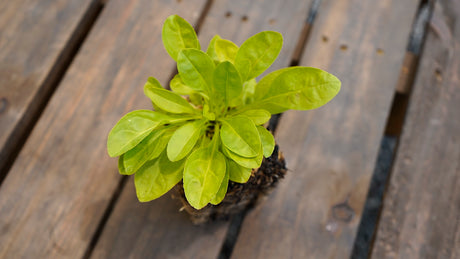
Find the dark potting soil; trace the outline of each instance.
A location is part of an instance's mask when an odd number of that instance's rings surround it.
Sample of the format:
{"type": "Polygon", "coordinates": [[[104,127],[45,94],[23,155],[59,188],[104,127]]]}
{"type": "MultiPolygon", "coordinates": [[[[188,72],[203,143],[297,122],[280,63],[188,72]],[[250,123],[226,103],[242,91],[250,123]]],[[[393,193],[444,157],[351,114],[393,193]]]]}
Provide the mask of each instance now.
{"type": "Polygon", "coordinates": [[[254,206],[259,198],[265,195],[276,186],[280,179],[283,178],[287,171],[284,157],[276,145],[274,151],[270,158],[265,158],[258,169],[253,169],[250,179],[244,184],[229,181],[227,193],[223,201],[217,205],[213,205],[209,204],[200,210],[194,209],[186,200],[182,181],[176,187],[176,191],[183,205],[182,209],[186,211],[190,215],[191,221],[195,224],[201,224],[215,220],[228,220],[232,215],[237,214],[254,206]]]}

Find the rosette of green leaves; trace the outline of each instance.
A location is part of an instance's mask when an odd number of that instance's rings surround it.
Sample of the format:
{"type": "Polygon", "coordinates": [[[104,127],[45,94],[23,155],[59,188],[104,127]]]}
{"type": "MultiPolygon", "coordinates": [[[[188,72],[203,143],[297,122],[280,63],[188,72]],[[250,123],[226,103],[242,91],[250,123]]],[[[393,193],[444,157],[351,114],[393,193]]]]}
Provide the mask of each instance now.
{"type": "Polygon", "coordinates": [[[275,144],[273,136],[263,125],[270,119],[271,114],[280,113],[290,109],[303,110],[315,109],[329,102],[340,90],[340,81],[334,76],[319,69],[307,67],[289,67],[269,73],[258,82],[256,80],[276,59],[281,49],[283,40],[281,34],[271,31],[263,31],[249,38],[239,47],[232,42],[221,38],[217,35],[211,40],[206,52],[201,51],[197,36],[192,26],[179,16],[174,15],[167,18],[163,26],[162,37],[164,45],[168,53],[177,63],[178,74],[170,81],[171,91],[164,89],[156,79],[150,77],[144,87],[144,93],[152,102],[154,110],[139,110],[131,112],[122,117],[109,133],[107,145],[109,156],[114,157],[119,156],[118,168],[121,174],[128,175],[135,174],[134,179],[137,195],[141,202],[153,200],[163,195],[182,180],[187,200],[195,209],[201,209],[209,203],[218,205],[225,197],[229,181],[244,183],[250,178],[252,169],[260,166],[264,156],[268,157],[272,154],[275,144]]]}

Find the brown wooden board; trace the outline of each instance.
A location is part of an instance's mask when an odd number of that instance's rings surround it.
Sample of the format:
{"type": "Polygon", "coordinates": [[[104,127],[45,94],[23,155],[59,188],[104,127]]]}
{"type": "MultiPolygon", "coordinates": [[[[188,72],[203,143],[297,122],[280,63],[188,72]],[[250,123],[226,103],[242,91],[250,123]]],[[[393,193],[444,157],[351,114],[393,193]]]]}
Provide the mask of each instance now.
{"type": "Polygon", "coordinates": [[[357,0],[341,1],[326,0],[321,3],[301,64],[324,69],[338,76],[342,82],[341,93],[330,103],[316,111],[289,111],[281,117],[276,139],[285,155],[289,171],[285,180],[281,182],[277,190],[270,195],[245,218],[232,258],[349,258],[362,212],[363,207],[389,110],[402,65],[411,27],[419,1],[378,0],[364,1],[357,0]]]}
{"type": "Polygon", "coordinates": [[[200,39],[205,46],[216,33],[223,38],[232,40],[238,45],[251,36],[263,30],[272,30],[282,33],[284,40],[282,49],[277,59],[274,63],[264,74],[283,67],[289,66],[297,42],[301,36],[301,32],[308,15],[312,0],[303,0],[299,1],[289,0],[285,1],[281,0],[275,0],[259,1],[255,0],[247,1],[239,0],[235,1],[226,0],[222,1],[214,1],[212,7],[207,16],[200,34],[200,39]]]}
{"type": "MultiPolygon", "coordinates": [[[[136,197],[132,181],[134,179],[129,179],[129,183],[122,192],[120,202],[116,204],[115,208],[92,255],[96,258],[216,258],[221,248],[228,223],[224,222],[215,223],[199,227],[193,226],[184,212],[179,212],[178,201],[171,201],[170,197],[163,197],[158,200],[145,204],[139,204],[136,197]]],[[[257,1],[227,0],[225,1],[214,1],[207,15],[201,28],[199,37],[203,47],[206,47],[210,39],[216,34],[240,44],[248,37],[262,30],[275,30],[281,32],[285,38],[283,49],[278,59],[270,70],[288,66],[308,12],[311,1],[285,0],[257,1]]]]}
{"type": "Polygon", "coordinates": [[[84,19],[90,18],[87,14],[93,11],[97,5],[94,0],[74,0],[66,1],[46,0],[35,1],[15,0],[15,1],[0,1],[0,182],[6,172],[2,172],[11,162],[12,156],[34,119],[38,116],[41,103],[51,90],[53,82],[61,69],[55,65],[62,63],[69,55],[76,38],[82,33],[81,28],[85,23],[84,19]]]}
{"type": "Polygon", "coordinates": [[[372,255],[372,258],[460,258],[460,60],[460,1],[437,1],[429,27],[428,34],[416,79],[403,132],[390,183],[386,196],[372,255]]]}
{"type": "MultiPolygon", "coordinates": [[[[135,1],[113,0],[108,2],[91,32],[23,148],[0,189],[0,258],[81,258],[89,244],[114,192],[120,181],[117,168],[117,160],[107,157],[106,142],[108,132],[121,116],[131,110],[150,107],[151,103],[143,94],[143,86],[148,76],[155,75],[162,83],[166,82],[174,68],[174,64],[162,47],[161,36],[161,25],[168,15],[178,13],[191,22],[196,22],[205,4],[205,0],[169,1],[139,0],[135,1]]],[[[152,207],[160,213],[161,207],[152,207]]]]}

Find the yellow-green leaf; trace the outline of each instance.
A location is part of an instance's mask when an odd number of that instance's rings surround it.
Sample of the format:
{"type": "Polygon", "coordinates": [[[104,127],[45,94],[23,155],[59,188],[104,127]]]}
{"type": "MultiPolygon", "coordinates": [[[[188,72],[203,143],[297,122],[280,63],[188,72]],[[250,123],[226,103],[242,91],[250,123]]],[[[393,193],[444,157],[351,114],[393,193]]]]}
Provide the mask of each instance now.
{"type": "Polygon", "coordinates": [[[219,190],[226,173],[226,163],[224,155],[218,151],[217,139],[215,137],[209,146],[196,149],[187,159],[184,170],[184,190],[186,198],[190,205],[196,209],[200,209],[206,206],[216,195],[219,190]]]}
{"type": "Polygon", "coordinates": [[[177,15],[170,15],[166,20],[163,26],[162,33],[162,40],[165,48],[170,56],[175,60],[177,60],[178,53],[183,49],[190,48],[200,49],[200,45],[195,31],[191,25],[184,19],[177,15]]]}
{"type": "Polygon", "coordinates": [[[215,43],[218,39],[222,39],[221,38],[219,35],[215,35],[210,41],[208,47],[206,51],[206,53],[216,64],[219,63],[219,60],[215,51],[215,43]]]}
{"type": "Polygon", "coordinates": [[[243,81],[246,81],[256,77],[265,71],[276,59],[282,47],[283,41],[282,35],[280,33],[272,31],[263,31],[249,38],[240,46],[235,59],[235,65],[241,75],[243,81]]]}
{"type": "Polygon", "coordinates": [[[255,109],[253,110],[249,110],[238,114],[238,116],[243,116],[247,117],[253,121],[255,125],[261,125],[267,122],[268,122],[271,117],[271,115],[268,111],[261,109],[255,109]]]}
{"type": "Polygon", "coordinates": [[[225,174],[224,178],[221,183],[218,191],[216,194],[213,199],[211,199],[210,203],[214,205],[217,205],[222,202],[226,195],[228,187],[229,179],[228,169],[227,172],[225,174]]]}
{"type": "Polygon", "coordinates": [[[243,157],[236,154],[224,146],[223,145],[222,150],[224,155],[229,158],[236,162],[238,164],[244,167],[249,168],[259,168],[263,160],[263,155],[262,151],[255,157],[251,158],[243,157]]]}
{"type": "Polygon", "coordinates": [[[191,88],[189,86],[185,85],[181,79],[179,74],[176,74],[170,82],[170,87],[172,91],[178,94],[183,95],[189,95],[194,93],[195,91],[191,88]]]}
{"type": "Polygon", "coordinates": [[[145,84],[144,88],[144,92],[146,96],[150,98],[154,104],[158,106],[162,111],[178,114],[185,114],[183,113],[193,114],[197,112],[186,100],[179,95],[175,93],[165,89],[161,87],[158,87],[159,83],[158,82],[154,84],[150,83],[145,84]]]}
{"type": "Polygon", "coordinates": [[[244,167],[238,164],[234,161],[231,159],[226,159],[227,163],[227,171],[229,174],[229,179],[234,182],[241,183],[246,183],[249,179],[251,175],[252,171],[252,169],[250,168],[244,167]]]}
{"type": "Polygon", "coordinates": [[[123,162],[124,174],[129,175],[133,174],[146,162],[154,159],[158,157],[164,151],[169,140],[172,134],[171,130],[167,128],[155,130],[135,147],[122,155],[123,157],[123,162]]]}
{"type": "Polygon", "coordinates": [[[214,87],[218,96],[224,100],[225,104],[232,106],[235,101],[241,97],[242,89],[242,82],[238,72],[233,64],[228,61],[224,61],[217,66],[214,72],[214,87]]]}
{"type": "Polygon", "coordinates": [[[234,63],[238,50],[238,46],[234,43],[228,40],[222,39],[217,39],[216,41],[215,39],[214,47],[217,58],[220,62],[228,61],[234,63]]]}
{"type": "Polygon", "coordinates": [[[257,99],[246,108],[251,108],[255,109],[260,108],[268,110],[272,114],[280,113],[289,109],[304,110],[316,109],[330,101],[339,92],[341,83],[335,76],[320,69],[307,67],[293,67],[271,73],[262,79],[256,87],[256,93],[257,99]]]}
{"type": "Polygon", "coordinates": [[[223,145],[233,152],[241,156],[246,157],[253,157],[257,156],[261,146],[260,138],[257,130],[255,125],[252,120],[246,117],[240,116],[232,117],[222,120],[221,138],[223,145]]]}
{"type": "Polygon", "coordinates": [[[183,168],[185,163],[185,159],[180,161],[174,162],[169,161],[164,151],[163,154],[158,158],[147,162],[136,172],[134,180],[137,196],[140,202],[145,202],[153,200],[163,195],[176,185],[182,178],[183,174],[183,168]]]}
{"type": "Polygon", "coordinates": [[[118,156],[135,147],[140,142],[165,120],[166,116],[157,112],[146,110],[137,110],[127,114],[121,118],[109,133],[107,143],[107,148],[109,156],[114,157],[118,156]]]}
{"type": "Polygon", "coordinates": [[[184,83],[188,86],[195,91],[201,92],[209,97],[211,92],[213,80],[213,75],[215,67],[214,63],[209,56],[205,53],[199,50],[195,49],[185,49],[179,52],[177,63],[177,67],[181,78],[184,83]]]}
{"type": "Polygon", "coordinates": [[[190,122],[182,126],[175,131],[169,141],[167,147],[167,154],[168,158],[172,161],[176,161],[180,160],[189,154],[192,150],[201,134],[203,130],[204,121],[200,120],[195,120],[197,121],[190,122]]]}
{"type": "Polygon", "coordinates": [[[261,139],[263,151],[263,153],[266,158],[270,157],[274,150],[275,145],[275,141],[273,136],[265,127],[261,126],[257,126],[257,129],[259,133],[261,139]]]}

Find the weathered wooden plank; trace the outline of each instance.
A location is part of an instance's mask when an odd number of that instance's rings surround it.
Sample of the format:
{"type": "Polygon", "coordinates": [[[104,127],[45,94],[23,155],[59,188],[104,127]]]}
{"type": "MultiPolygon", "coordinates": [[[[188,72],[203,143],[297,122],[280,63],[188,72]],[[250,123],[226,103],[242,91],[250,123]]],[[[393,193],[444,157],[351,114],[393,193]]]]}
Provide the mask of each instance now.
{"type": "Polygon", "coordinates": [[[460,1],[437,1],[429,30],[409,107],[408,113],[388,190],[386,196],[372,255],[373,258],[460,258],[460,106],[460,1]]]}
{"type": "Polygon", "coordinates": [[[54,0],[34,1],[19,0],[17,1],[0,1],[0,8],[0,183],[6,173],[6,170],[24,137],[38,115],[44,99],[49,95],[59,74],[64,72],[62,67],[70,58],[71,53],[76,48],[75,43],[84,32],[85,27],[98,8],[98,1],[84,0],[58,1],[54,0]]]}
{"type": "Polygon", "coordinates": [[[244,222],[232,258],[349,258],[356,234],[380,142],[403,60],[409,34],[419,1],[376,0],[366,1],[353,0],[341,1],[325,0],[320,7],[301,64],[325,69],[338,76],[342,81],[342,90],[332,102],[319,110],[302,112],[290,111],[282,116],[276,138],[285,156],[290,172],[275,192],[249,213],[244,222]]]}
{"type": "Polygon", "coordinates": [[[284,40],[283,47],[279,56],[275,62],[265,73],[284,67],[288,66],[307,17],[312,0],[295,1],[291,0],[287,1],[277,0],[259,1],[255,0],[247,1],[232,1],[226,0],[224,1],[215,1],[210,11],[207,16],[200,34],[200,40],[207,43],[215,34],[219,34],[221,37],[232,40],[239,45],[250,36],[264,30],[273,30],[282,33],[284,40]]]}
{"type": "MultiPolygon", "coordinates": [[[[168,197],[164,197],[148,204],[138,204],[130,178],[130,182],[121,195],[120,201],[116,206],[93,253],[93,258],[126,258],[130,257],[141,258],[216,258],[220,250],[228,223],[213,224],[199,227],[191,225],[184,212],[180,213],[178,204],[168,197]]],[[[275,30],[281,32],[285,39],[283,50],[277,62],[272,66],[271,70],[283,67],[288,65],[307,16],[311,1],[283,0],[260,1],[227,0],[223,1],[214,1],[205,19],[200,31],[200,40],[205,47],[214,34],[219,34],[222,38],[230,39],[240,44],[248,37],[262,30],[275,30]]]]}
{"type": "Polygon", "coordinates": [[[134,109],[149,107],[151,103],[144,97],[142,88],[148,76],[155,75],[163,82],[167,81],[174,67],[173,61],[162,48],[161,36],[161,25],[168,15],[176,12],[191,21],[196,21],[205,3],[205,0],[181,1],[154,1],[144,0],[132,1],[114,0],[108,2],[97,22],[33,131],[0,189],[0,258],[78,258],[83,255],[120,180],[117,170],[117,160],[109,158],[106,152],[106,140],[109,130],[123,114],[134,109]]]}
{"type": "Polygon", "coordinates": [[[192,225],[186,213],[178,211],[181,207],[180,201],[171,199],[172,191],[159,199],[149,203],[141,203],[137,200],[132,178],[125,188],[96,246],[91,258],[207,258],[216,258],[220,250],[222,242],[225,237],[228,224],[220,222],[199,226],[192,225]]]}

